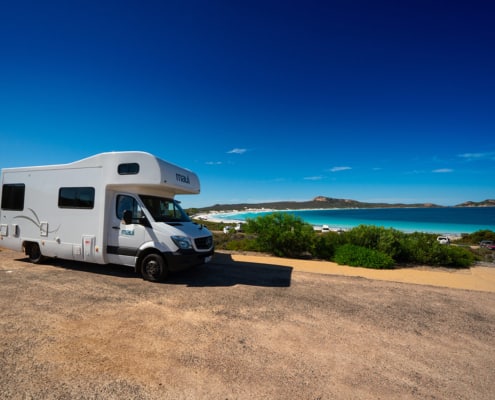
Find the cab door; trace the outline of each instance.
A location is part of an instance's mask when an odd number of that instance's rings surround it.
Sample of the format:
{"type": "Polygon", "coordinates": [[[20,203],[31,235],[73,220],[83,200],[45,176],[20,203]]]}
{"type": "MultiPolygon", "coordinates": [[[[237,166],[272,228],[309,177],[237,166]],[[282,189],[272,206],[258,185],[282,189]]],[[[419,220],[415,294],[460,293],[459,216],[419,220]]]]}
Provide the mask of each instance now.
{"type": "Polygon", "coordinates": [[[133,195],[125,194],[116,194],[113,200],[113,204],[111,214],[107,222],[111,225],[108,230],[107,255],[108,262],[118,264],[132,266],[134,267],[138,251],[144,242],[149,240],[148,228],[143,225],[142,221],[146,220],[142,208],[137,200],[133,195]]]}

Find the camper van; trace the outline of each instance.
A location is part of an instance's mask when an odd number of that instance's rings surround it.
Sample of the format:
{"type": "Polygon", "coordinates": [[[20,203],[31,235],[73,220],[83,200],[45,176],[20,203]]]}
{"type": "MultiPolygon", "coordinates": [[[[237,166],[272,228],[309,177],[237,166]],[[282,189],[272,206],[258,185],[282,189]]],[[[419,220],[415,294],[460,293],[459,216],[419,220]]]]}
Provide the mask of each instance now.
{"type": "Polygon", "coordinates": [[[68,164],[3,169],[1,174],[0,213],[0,247],[24,252],[32,263],[39,263],[48,257],[102,264],[118,264],[132,267],[148,281],[163,281],[169,273],[205,263],[211,260],[214,250],[213,236],[204,226],[193,223],[174,197],[179,194],[200,194],[200,185],[197,175],[191,171],[174,165],[145,152],[112,152],[99,154],[68,164]]]}

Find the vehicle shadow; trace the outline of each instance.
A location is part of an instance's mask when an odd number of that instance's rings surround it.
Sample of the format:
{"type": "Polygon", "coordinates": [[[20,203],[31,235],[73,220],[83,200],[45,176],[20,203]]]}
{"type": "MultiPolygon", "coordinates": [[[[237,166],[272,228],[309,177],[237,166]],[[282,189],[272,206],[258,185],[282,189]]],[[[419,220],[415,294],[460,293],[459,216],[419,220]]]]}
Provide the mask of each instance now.
{"type": "Polygon", "coordinates": [[[211,262],[192,269],[173,274],[167,279],[166,284],[186,285],[192,287],[217,286],[224,286],[245,285],[267,287],[289,287],[291,283],[292,267],[281,266],[277,265],[234,261],[230,254],[221,254],[217,253],[211,262]]]}
{"type": "Polygon", "coordinates": [[[97,264],[73,260],[67,260],[55,258],[49,258],[43,261],[39,264],[32,264],[27,257],[15,259],[17,261],[32,265],[35,269],[37,265],[42,266],[44,265],[51,266],[68,270],[78,271],[91,273],[108,276],[112,276],[126,278],[135,278],[140,276],[132,269],[134,268],[118,265],[109,264],[105,265],[97,264]]]}
{"type": "MultiPolygon", "coordinates": [[[[231,255],[216,253],[210,263],[179,272],[170,274],[166,281],[161,284],[184,285],[191,287],[216,287],[240,285],[245,285],[265,287],[289,287],[291,283],[292,267],[275,265],[234,261],[231,255]]],[[[71,260],[53,259],[48,259],[43,264],[70,270],[123,278],[142,279],[132,268],[116,265],[103,265],[71,260]]],[[[27,258],[19,258],[15,261],[30,263],[27,258]]]]}

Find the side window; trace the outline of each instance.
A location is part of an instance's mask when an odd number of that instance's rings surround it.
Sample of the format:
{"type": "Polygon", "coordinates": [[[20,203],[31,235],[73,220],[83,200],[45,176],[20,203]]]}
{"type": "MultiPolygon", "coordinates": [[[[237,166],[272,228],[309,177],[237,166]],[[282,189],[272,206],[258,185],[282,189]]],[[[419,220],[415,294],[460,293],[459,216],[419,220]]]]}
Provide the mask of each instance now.
{"type": "Polygon", "coordinates": [[[125,163],[123,164],[119,164],[118,169],[118,173],[121,175],[125,175],[138,174],[139,172],[139,164],[135,163],[125,163]]]}
{"type": "Polygon", "coordinates": [[[59,191],[58,206],[61,208],[94,209],[95,189],[91,187],[66,187],[64,188],[60,188],[59,191]]]}
{"type": "Polygon", "coordinates": [[[163,213],[167,215],[168,215],[168,217],[172,219],[176,219],[181,217],[180,213],[173,202],[169,202],[167,208],[163,210],[163,213]]]}
{"type": "Polygon", "coordinates": [[[131,211],[132,215],[132,223],[138,223],[140,218],[143,216],[142,210],[140,206],[134,198],[130,196],[124,195],[118,195],[117,200],[117,204],[116,215],[118,219],[122,220],[124,215],[124,211],[131,211]]]}
{"type": "Polygon", "coordinates": [[[2,188],[2,196],[1,209],[6,210],[21,211],[24,209],[25,189],[25,184],[4,184],[2,188]]]}

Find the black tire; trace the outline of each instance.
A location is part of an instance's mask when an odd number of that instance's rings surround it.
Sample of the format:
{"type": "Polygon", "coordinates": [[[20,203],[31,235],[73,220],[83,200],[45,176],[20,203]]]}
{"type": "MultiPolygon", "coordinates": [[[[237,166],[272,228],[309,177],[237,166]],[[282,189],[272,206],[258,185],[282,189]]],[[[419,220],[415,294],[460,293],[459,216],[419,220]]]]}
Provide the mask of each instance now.
{"type": "Polygon", "coordinates": [[[153,282],[159,282],[163,281],[167,278],[168,274],[168,269],[166,263],[164,259],[161,255],[155,253],[151,253],[143,257],[141,261],[140,268],[143,279],[153,282]]]}
{"type": "Polygon", "coordinates": [[[26,247],[26,253],[31,263],[38,264],[42,262],[45,259],[41,252],[40,248],[38,244],[33,242],[34,243],[29,243],[26,247]]]}

